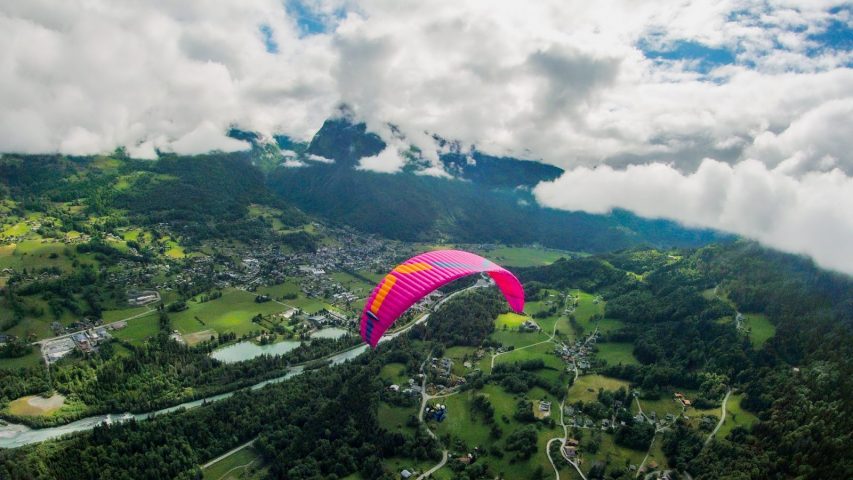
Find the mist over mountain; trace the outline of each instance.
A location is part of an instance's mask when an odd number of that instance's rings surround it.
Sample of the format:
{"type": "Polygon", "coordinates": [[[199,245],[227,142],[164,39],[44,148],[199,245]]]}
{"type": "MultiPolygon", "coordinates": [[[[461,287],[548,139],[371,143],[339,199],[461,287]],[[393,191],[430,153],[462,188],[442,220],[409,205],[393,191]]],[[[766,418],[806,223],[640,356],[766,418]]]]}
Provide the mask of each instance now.
{"type": "MultiPolygon", "coordinates": [[[[464,150],[457,143],[441,140],[447,151],[438,153],[443,175],[428,174],[433,165],[416,148],[408,152],[405,167],[397,174],[380,173],[362,168],[359,161],[379,154],[388,146],[362,123],[354,123],[344,118],[328,119],[308,145],[295,143],[281,136],[276,139],[277,145],[284,148],[288,159],[269,171],[268,186],[285,200],[308,213],[318,215],[328,221],[347,225],[393,238],[410,241],[491,242],[510,244],[541,244],[545,246],[570,250],[593,251],[613,250],[636,245],[673,246],[697,246],[730,237],[714,231],[685,228],[672,221],[643,219],[622,209],[602,216],[540,207],[530,192],[530,188],[541,182],[555,179],[563,173],[561,169],[533,161],[487,155],[474,149],[464,150]]],[[[256,141],[255,152],[261,152],[262,148],[256,141]]],[[[243,133],[241,138],[252,139],[251,135],[243,133]]]]}

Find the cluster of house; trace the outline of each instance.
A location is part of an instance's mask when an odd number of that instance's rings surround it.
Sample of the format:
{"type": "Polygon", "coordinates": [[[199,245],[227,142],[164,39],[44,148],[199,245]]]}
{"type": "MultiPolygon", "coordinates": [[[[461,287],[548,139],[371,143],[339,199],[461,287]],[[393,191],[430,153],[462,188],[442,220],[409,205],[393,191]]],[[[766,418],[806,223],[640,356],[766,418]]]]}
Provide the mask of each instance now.
{"type": "Polygon", "coordinates": [[[562,448],[563,454],[567,459],[573,459],[577,457],[578,453],[579,441],[573,438],[568,438],[565,442],[562,448]]]}
{"type": "Polygon", "coordinates": [[[590,359],[594,353],[591,347],[596,343],[597,335],[593,335],[585,342],[577,339],[573,345],[562,344],[555,346],[555,353],[567,363],[569,371],[573,371],[575,365],[580,370],[584,371],[591,368],[590,359]]]}
{"type": "Polygon", "coordinates": [[[52,322],[51,329],[57,336],[68,332],[73,332],[94,329],[101,326],[103,323],[102,319],[93,317],[83,317],[71,323],[67,326],[62,325],[60,322],[56,321],[52,322]]]}
{"type": "Polygon", "coordinates": [[[109,330],[117,330],[127,327],[126,321],[115,322],[105,327],[91,328],[54,340],[42,343],[41,348],[43,357],[47,363],[53,363],[64,357],[76,349],[85,353],[90,353],[97,350],[98,345],[111,339],[113,337],[109,334],[109,330]]]}
{"type": "MultiPolygon", "coordinates": [[[[139,285],[151,285],[156,277],[161,274],[168,274],[170,268],[168,264],[151,262],[145,263],[123,259],[118,262],[118,268],[112,269],[104,273],[106,276],[106,283],[113,285],[126,285],[130,286],[139,285]]],[[[158,285],[156,289],[166,289],[167,285],[158,285]]]]}
{"type": "Polygon", "coordinates": [[[112,338],[104,326],[96,329],[91,329],[71,335],[72,339],[79,350],[85,353],[90,353],[96,350],[97,346],[101,343],[107,341],[112,338]]]}
{"type": "MultiPolygon", "coordinates": [[[[422,388],[415,380],[410,378],[407,383],[408,387],[402,389],[400,385],[393,384],[389,386],[389,390],[396,392],[400,392],[406,395],[415,396],[420,396],[423,392],[422,388]]],[[[422,374],[416,375],[420,378],[422,378],[422,374]]]]}
{"type": "Polygon", "coordinates": [[[466,382],[464,378],[452,373],[453,361],[449,358],[444,357],[440,358],[432,358],[429,368],[436,382],[427,384],[427,393],[432,395],[437,394],[442,394],[449,390],[459,386],[466,382]]]}
{"type": "Polygon", "coordinates": [[[677,392],[674,395],[675,399],[681,402],[681,403],[685,408],[690,407],[692,406],[692,402],[681,393],[677,392]]]}
{"type": "Polygon", "coordinates": [[[538,332],[540,329],[539,325],[532,321],[528,319],[523,321],[519,327],[519,331],[524,332],[538,332]]]}
{"type": "Polygon", "coordinates": [[[433,406],[426,406],[424,413],[424,418],[427,420],[434,420],[438,422],[442,422],[446,419],[447,411],[446,405],[442,404],[437,404],[433,406]]]}
{"type": "Polygon", "coordinates": [[[319,328],[333,326],[346,326],[353,321],[353,319],[349,319],[344,315],[333,310],[325,309],[308,317],[308,322],[314,327],[319,328]]]}

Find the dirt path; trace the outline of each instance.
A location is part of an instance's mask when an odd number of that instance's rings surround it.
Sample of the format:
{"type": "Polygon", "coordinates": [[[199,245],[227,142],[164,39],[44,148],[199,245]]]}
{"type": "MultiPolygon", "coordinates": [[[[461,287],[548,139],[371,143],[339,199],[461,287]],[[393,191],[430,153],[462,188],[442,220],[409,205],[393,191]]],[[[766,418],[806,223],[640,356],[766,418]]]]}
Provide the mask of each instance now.
{"type": "Polygon", "coordinates": [[[217,479],[221,480],[225,478],[230,474],[236,470],[241,469],[247,468],[249,467],[259,459],[254,459],[248,463],[243,465],[237,466],[229,470],[217,479]]]}
{"type": "Polygon", "coordinates": [[[726,394],[723,400],[721,408],[721,417],[713,431],[709,435],[705,442],[705,446],[712,440],[725,421],[726,416],[727,402],[733,390],[728,389],[726,394]]]}
{"type": "Polygon", "coordinates": [[[252,445],[257,439],[257,437],[217,457],[201,466],[202,469],[205,469],[235,453],[243,449],[252,445]]]}
{"type": "Polygon", "coordinates": [[[553,341],[556,333],[557,326],[557,322],[555,322],[551,335],[546,339],[542,341],[521,347],[515,349],[493,354],[491,358],[490,369],[490,374],[493,369],[495,360],[498,356],[517,351],[522,350],[553,341]]]}
{"type": "Polygon", "coordinates": [[[442,468],[446,463],[448,459],[448,451],[443,449],[442,459],[439,463],[432,467],[431,469],[417,477],[418,480],[426,479],[436,471],[442,468]]]}

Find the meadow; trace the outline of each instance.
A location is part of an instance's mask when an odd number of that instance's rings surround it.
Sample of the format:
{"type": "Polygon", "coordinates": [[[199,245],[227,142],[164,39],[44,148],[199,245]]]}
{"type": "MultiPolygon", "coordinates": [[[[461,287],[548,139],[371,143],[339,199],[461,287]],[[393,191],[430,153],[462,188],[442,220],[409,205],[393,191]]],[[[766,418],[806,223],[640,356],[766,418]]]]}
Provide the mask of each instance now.
{"type": "Polygon", "coordinates": [[[610,342],[606,343],[597,343],[596,347],[598,351],[596,356],[601,359],[606,361],[608,365],[616,365],[620,364],[629,365],[639,365],[639,362],[633,354],[633,344],[626,342],[610,342]]]}
{"type": "Polygon", "coordinates": [[[749,339],[755,349],[760,349],[771,338],[776,334],[776,327],[769,320],[766,315],[750,313],[751,314],[743,314],[746,318],[743,326],[749,330],[749,339]]]}
{"type": "Polygon", "coordinates": [[[735,428],[739,426],[748,428],[758,421],[758,418],[752,413],[743,409],[741,405],[743,398],[743,394],[732,394],[729,399],[727,405],[727,414],[724,422],[717,434],[717,438],[725,438],[735,428]]]}
{"type": "Polygon", "coordinates": [[[615,391],[622,387],[628,388],[631,385],[626,381],[600,375],[585,375],[579,377],[569,389],[567,402],[574,402],[578,401],[589,402],[597,399],[599,389],[615,391]]]}
{"type": "Polygon", "coordinates": [[[262,467],[262,457],[251,445],[238,451],[203,470],[203,478],[206,480],[223,480],[234,479],[247,480],[265,478],[265,473],[262,467]]]}
{"type": "MultiPolygon", "coordinates": [[[[533,388],[525,394],[510,394],[497,385],[488,385],[479,391],[468,391],[436,400],[447,405],[447,419],[441,423],[431,422],[432,427],[441,438],[448,434],[454,439],[461,439],[471,450],[475,446],[485,447],[498,446],[504,449],[506,437],[524,425],[513,418],[517,402],[521,399],[532,401],[543,399],[551,402],[555,407],[559,405],[558,400],[540,388],[533,388]],[[503,431],[501,438],[496,440],[490,436],[490,428],[484,422],[480,413],[472,413],[471,404],[474,395],[479,393],[485,394],[495,409],[495,420],[503,431]]],[[[545,447],[549,439],[563,435],[561,427],[550,428],[543,421],[537,421],[537,450],[529,459],[514,461],[512,452],[506,451],[503,459],[492,456],[488,457],[488,462],[493,471],[505,478],[524,478],[541,466],[544,472],[552,471],[545,452],[545,447]]],[[[453,478],[450,469],[446,467],[436,473],[435,478],[453,478]]],[[[451,454],[457,456],[468,453],[467,451],[456,451],[451,447],[451,454]]],[[[558,409],[552,407],[552,414],[559,415],[558,409]]]]}
{"type": "Polygon", "coordinates": [[[230,332],[240,335],[259,330],[263,327],[251,322],[252,317],[258,314],[266,315],[281,312],[287,310],[287,306],[275,302],[255,303],[256,294],[237,289],[229,288],[224,290],[222,297],[209,301],[201,303],[194,301],[187,302],[188,308],[180,312],[168,313],[174,328],[183,334],[192,333],[207,330],[214,330],[220,334],[230,332]]]}
{"type": "Polygon", "coordinates": [[[571,252],[550,249],[531,247],[500,247],[489,250],[478,252],[483,256],[505,267],[523,267],[548,265],[561,258],[573,256],[571,252]]]}

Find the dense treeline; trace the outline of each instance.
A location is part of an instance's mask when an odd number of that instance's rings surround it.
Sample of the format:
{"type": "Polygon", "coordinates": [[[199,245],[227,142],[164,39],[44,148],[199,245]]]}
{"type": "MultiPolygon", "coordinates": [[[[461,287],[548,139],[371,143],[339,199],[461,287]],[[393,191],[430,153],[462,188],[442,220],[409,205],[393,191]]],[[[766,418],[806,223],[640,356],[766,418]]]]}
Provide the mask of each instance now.
{"type": "Polygon", "coordinates": [[[494,329],[494,320],[497,315],[508,311],[505,299],[494,289],[475,289],[450,300],[436,312],[431,314],[427,334],[427,339],[440,342],[446,346],[462,345],[479,346],[494,329]]]}
{"type": "Polygon", "coordinates": [[[49,448],[29,447],[0,452],[0,479],[127,479],[200,478],[198,465],[259,435],[257,446],[268,462],[272,478],[311,479],[341,478],[359,471],[365,478],[396,478],[382,471],[380,457],[421,454],[421,458],[434,460],[441,456],[436,443],[422,430],[414,435],[388,432],[379,426],[376,417],[379,393],[384,387],[378,377],[379,367],[388,360],[380,354],[359,357],[355,362],[324,370],[320,374],[302,375],[283,383],[268,386],[260,390],[237,393],[234,397],[188,411],[160,416],[150,420],[97,428],[90,432],[53,442],[49,448]]]}

